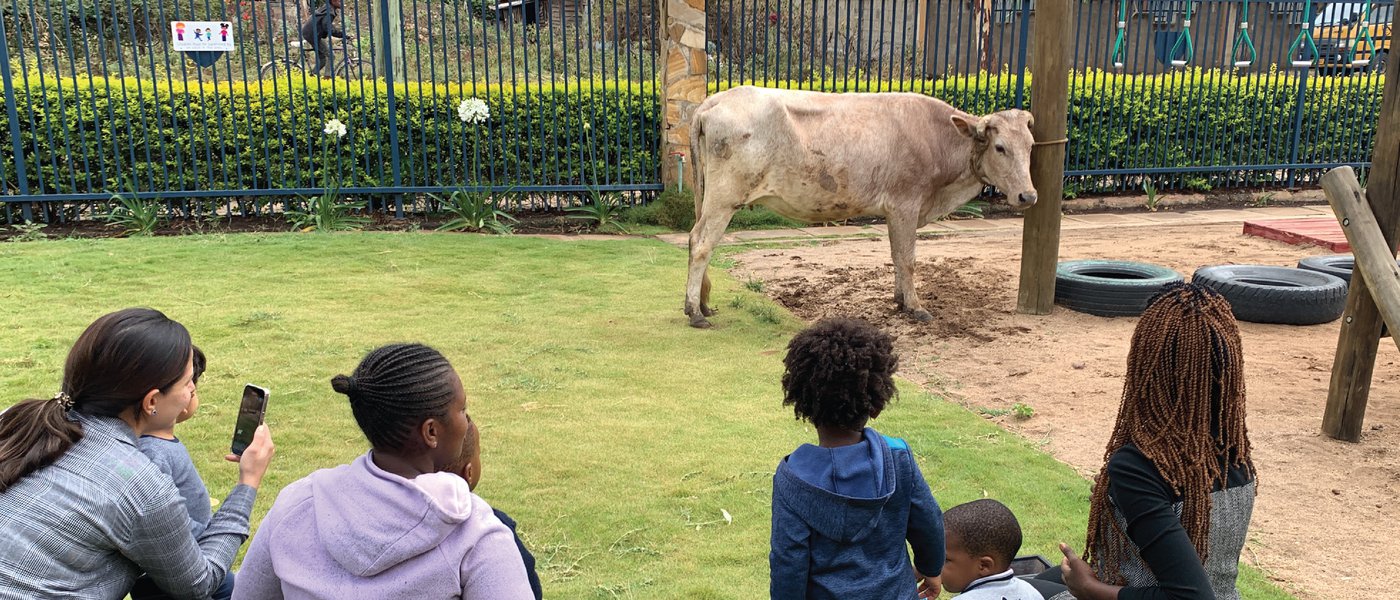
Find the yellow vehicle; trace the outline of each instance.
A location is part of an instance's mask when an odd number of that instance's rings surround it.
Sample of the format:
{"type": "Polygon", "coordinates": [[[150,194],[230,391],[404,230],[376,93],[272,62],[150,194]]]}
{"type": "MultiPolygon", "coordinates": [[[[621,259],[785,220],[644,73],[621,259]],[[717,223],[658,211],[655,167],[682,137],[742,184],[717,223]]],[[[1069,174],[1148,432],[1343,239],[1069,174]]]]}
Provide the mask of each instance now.
{"type": "Polygon", "coordinates": [[[1327,5],[1314,20],[1312,32],[1318,51],[1314,67],[1325,71],[1385,73],[1390,52],[1395,6],[1393,2],[1379,3],[1370,3],[1370,15],[1366,16],[1367,2],[1343,2],[1327,5]]]}

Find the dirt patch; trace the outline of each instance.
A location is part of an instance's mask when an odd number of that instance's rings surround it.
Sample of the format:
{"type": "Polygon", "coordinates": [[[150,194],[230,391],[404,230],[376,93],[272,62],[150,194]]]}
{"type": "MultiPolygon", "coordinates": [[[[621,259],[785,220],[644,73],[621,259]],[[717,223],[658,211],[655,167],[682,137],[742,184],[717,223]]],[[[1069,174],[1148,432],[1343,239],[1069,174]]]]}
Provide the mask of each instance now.
{"type": "MultiPolygon", "coordinates": [[[[1119,401],[1128,343],[1137,318],[1100,318],[1058,308],[1049,316],[1015,314],[1021,243],[1019,231],[956,235],[919,242],[918,285],[923,304],[936,317],[932,324],[917,324],[895,313],[889,250],[885,240],[852,240],[784,250],[756,250],[737,255],[736,275],[764,281],[769,294],[806,320],[840,314],[865,318],[898,336],[902,375],[974,409],[1000,414],[1018,403],[1035,411],[1027,420],[1006,413],[995,421],[1033,441],[1088,476],[1098,470],[1119,401]]],[[[1400,581],[1400,526],[1392,513],[1400,496],[1400,352],[1389,339],[1383,340],[1375,369],[1363,440],[1358,444],[1337,442],[1319,434],[1340,324],[1335,323],[1306,327],[1240,323],[1245,351],[1249,423],[1261,485],[1245,559],[1303,598],[1358,600],[1391,597],[1400,581]]],[[[1300,257],[1327,252],[1242,235],[1240,224],[1075,230],[1062,232],[1061,260],[1105,258],[1148,262],[1170,267],[1188,277],[1198,266],[1239,263],[1293,266],[1300,257]]]]}

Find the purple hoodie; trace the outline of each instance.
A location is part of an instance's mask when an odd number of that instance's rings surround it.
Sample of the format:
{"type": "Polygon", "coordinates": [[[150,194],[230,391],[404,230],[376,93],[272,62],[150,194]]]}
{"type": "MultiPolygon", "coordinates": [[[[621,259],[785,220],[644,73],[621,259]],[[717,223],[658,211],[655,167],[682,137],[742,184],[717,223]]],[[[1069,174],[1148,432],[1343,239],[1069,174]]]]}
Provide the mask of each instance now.
{"type": "Polygon", "coordinates": [[[343,600],[347,598],[407,599],[534,600],[521,557],[510,530],[496,517],[487,503],[470,491],[465,480],[451,473],[430,473],[408,480],[378,468],[367,453],[348,465],[318,471],[284,488],[262,522],[249,548],[236,581],[234,600],[258,600],[275,598],[343,600]]]}

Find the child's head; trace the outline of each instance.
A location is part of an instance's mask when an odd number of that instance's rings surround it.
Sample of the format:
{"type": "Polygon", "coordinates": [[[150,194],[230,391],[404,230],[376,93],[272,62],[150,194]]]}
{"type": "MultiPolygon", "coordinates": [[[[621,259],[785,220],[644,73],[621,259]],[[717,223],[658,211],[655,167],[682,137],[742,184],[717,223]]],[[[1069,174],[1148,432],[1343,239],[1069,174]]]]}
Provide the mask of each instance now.
{"type": "Polygon", "coordinates": [[[476,490],[482,472],[479,429],[468,414],[468,428],[459,458],[447,470],[459,474],[465,479],[472,490],[476,490]]]}
{"type": "Polygon", "coordinates": [[[950,508],[943,514],[946,545],[946,561],[942,573],[942,585],[951,592],[961,592],[974,580],[1006,571],[1022,544],[1022,535],[1018,521],[1005,505],[993,499],[981,499],[950,508]]]}
{"type": "Polygon", "coordinates": [[[785,371],[782,379],[785,406],[792,405],[796,418],[807,420],[816,426],[855,430],[863,428],[868,419],[878,417],[895,392],[893,376],[898,364],[891,337],[865,321],[845,318],[824,319],[801,332],[790,341],[784,361],[785,371]]]}
{"type": "Polygon", "coordinates": [[[180,412],[176,419],[176,423],[181,423],[192,417],[196,411],[199,405],[199,401],[197,389],[200,379],[206,368],[207,363],[206,358],[201,349],[195,346],[192,351],[192,383],[196,386],[194,393],[191,394],[190,402],[185,409],[180,412]]]}

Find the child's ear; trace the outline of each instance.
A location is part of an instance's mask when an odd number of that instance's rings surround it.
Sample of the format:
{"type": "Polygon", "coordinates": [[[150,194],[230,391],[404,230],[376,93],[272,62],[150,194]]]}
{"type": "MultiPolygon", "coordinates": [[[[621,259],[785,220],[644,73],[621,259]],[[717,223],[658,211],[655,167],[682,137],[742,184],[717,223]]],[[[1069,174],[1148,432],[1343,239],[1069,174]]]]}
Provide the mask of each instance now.
{"type": "Polygon", "coordinates": [[[983,555],[977,558],[978,573],[983,576],[995,574],[999,572],[996,568],[996,561],[990,556],[983,555]]]}

